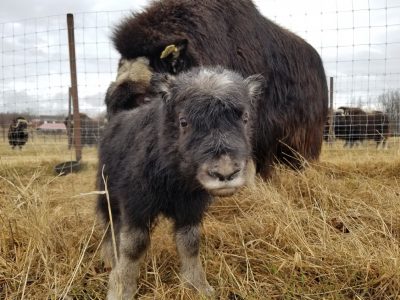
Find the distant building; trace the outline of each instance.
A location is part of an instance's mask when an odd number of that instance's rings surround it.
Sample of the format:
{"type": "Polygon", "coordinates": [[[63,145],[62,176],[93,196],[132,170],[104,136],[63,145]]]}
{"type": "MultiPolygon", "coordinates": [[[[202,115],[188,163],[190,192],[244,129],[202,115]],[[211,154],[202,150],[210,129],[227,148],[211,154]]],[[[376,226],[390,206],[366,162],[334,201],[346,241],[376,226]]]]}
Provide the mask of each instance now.
{"type": "Polygon", "coordinates": [[[37,131],[39,131],[45,133],[59,133],[59,134],[67,132],[66,127],[64,123],[55,123],[57,122],[50,123],[46,122],[41,125],[37,127],[37,131]]]}

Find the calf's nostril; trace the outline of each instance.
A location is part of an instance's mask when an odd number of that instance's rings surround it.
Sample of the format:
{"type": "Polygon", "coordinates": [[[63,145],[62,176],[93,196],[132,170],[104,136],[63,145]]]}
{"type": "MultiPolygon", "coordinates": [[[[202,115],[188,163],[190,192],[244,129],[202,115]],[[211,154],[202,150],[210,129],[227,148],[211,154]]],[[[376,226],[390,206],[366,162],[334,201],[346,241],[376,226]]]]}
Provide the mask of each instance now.
{"type": "Polygon", "coordinates": [[[228,181],[235,179],[233,178],[237,178],[235,177],[240,173],[241,169],[239,169],[241,168],[237,169],[228,176],[227,180],[230,180],[228,181]]]}
{"type": "Polygon", "coordinates": [[[211,177],[216,178],[220,181],[230,181],[234,179],[238,174],[241,170],[242,169],[237,169],[231,173],[224,175],[226,174],[222,174],[216,171],[208,171],[208,175],[211,177]]]}
{"type": "Polygon", "coordinates": [[[210,171],[208,172],[209,176],[210,176],[214,178],[218,178],[220,181],[224,181],[226,180],[225,176],[215,171],[210,171]]]}

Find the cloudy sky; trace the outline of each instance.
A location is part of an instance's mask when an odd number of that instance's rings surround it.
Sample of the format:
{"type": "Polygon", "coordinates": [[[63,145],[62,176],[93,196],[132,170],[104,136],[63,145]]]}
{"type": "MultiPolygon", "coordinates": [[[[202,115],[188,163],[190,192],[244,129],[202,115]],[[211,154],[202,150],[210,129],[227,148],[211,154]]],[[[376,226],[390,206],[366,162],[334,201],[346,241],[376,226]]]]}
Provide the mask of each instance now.
{"type": "MultiPolygon", "coordinates": [[[[80,103],[81,110],[93,116],[104,110],[103,100],[105,91],[110,81],[115,77],[118,55],[109,42],[110,30],[121,18],[132,10],[139,10],[148,4],[148,0],[72,0],[66,1],[34,0],[1,0],[0,8],[0,111],[15,112],[27,112],[43,114],[67,113],[68,88],[70,84],[66,26],[66,13],[74,13],[77,60],[80,103]]],[[[360,104],[369,108],[377,108],[377,95],[400,87],[400,0],[254,0],[261,12],[267,17],[300,35],[315,47],[323,59],[327,76],[334,77],[335,107],[345,104],[360,104]]]]}

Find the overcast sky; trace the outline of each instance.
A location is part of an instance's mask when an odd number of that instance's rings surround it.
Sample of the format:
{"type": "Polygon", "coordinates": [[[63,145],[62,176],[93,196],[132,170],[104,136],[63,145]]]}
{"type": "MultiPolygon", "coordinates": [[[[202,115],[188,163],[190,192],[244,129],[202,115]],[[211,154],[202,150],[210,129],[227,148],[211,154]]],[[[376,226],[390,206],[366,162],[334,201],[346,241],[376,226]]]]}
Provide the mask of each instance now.
{"type": "MultiPolygon", "coordinates": [[[[2,57],[0,63],[0,111],[17,112],[31,112],[43,114],[67,113],[67,92],[70,84],[65,14],[70,12],[75,14],[75,31],[80,102],[81,110],[94,116],[104,109],[103,100],[105,91],[110,81],[115,77],[118,55],[109,42],[110,30],[122,17],[132,10],[139,10],[149,2],[145,0],[72,0],[66,1],[34,0],[1,0],[0,5],[0,52],[2,57]]],[[[361,104],[366,107],[376,108],[376,97],[386,91],[400,87],[400,0],[259,0],[254,1],[264,15],[300,35],[315,47],[323,59],[327,75],[335,77],[335,107],[345,104],[361,104]]]]}

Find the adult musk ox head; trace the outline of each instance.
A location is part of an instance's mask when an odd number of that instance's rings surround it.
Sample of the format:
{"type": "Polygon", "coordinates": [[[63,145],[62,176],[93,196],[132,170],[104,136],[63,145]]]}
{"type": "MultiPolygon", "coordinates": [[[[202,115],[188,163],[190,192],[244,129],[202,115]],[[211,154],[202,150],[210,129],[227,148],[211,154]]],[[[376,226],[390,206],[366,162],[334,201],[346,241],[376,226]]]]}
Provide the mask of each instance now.
{"type": "Polygon", "coordinates": [[[140,58],[128,59],[121,58],[118,67],[118,72],[115,81],[111,82],[106,94],[105,101],[107,109],[107,118],[110,120],[112,116],[121,111],[132,109],[149,102],[150,98],[150,81],[153,73],[147,58],[143,57],[138,57],[140,58]]]}
{"type": "Polygon", "coordinates": [[[188,73],[183,73],[175,77],[164,74],[159,74],[154,77],[152,83],[161,94],[165,105],[165,116],[164,138],[176,141],[176,148],[180,161],[179,166],[181,174],[187,174],[188,178],[195,177],[201,186],[212,194],[222,196],[230,195],[246,183],[251,161],[252,150],[251,145],[252,113],[261,84],[258,76],[253,76],[243,79],[239,74],[219,68],[214,69],[196,69],[188,73]]]}

